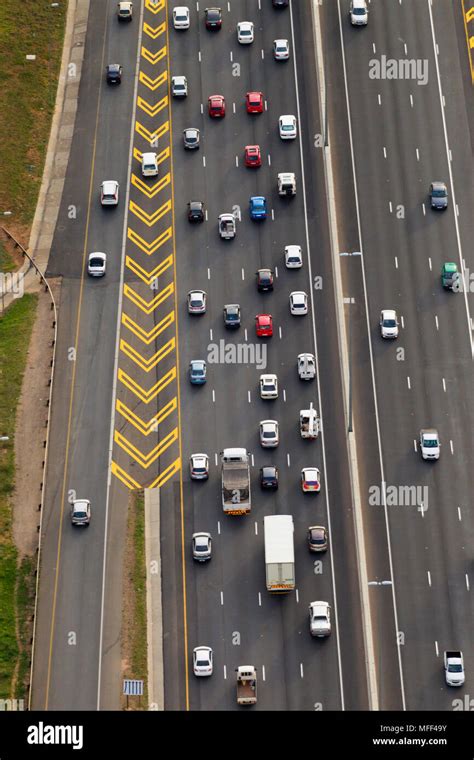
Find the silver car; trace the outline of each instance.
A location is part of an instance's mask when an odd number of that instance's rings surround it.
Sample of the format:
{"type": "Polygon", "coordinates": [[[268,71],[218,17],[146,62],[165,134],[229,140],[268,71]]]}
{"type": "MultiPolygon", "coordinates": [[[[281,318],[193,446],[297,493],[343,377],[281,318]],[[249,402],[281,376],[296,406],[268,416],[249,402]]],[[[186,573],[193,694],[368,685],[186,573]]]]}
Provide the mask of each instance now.
{"type": "Polygon", "coordinates": [[[193,559],[199,562],[204,562],[210,560],[212,555],[212,541],[211,534],[206,532],[197,532],[192,535],[192,547],[193,559]]]}
{"type": "Polygon", "coordinates": [[[183,143],[185,148],[190,150],[199,148],[200,142],[200,133],[199,129],[195,128],[188,128],[183,131],[183,143]]]}

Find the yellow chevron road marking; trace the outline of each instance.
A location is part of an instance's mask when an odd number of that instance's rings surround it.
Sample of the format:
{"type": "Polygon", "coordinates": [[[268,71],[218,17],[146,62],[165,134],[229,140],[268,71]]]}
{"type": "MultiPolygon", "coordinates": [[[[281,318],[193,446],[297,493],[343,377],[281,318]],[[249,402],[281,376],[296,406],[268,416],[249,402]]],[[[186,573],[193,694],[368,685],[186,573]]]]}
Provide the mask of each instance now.
{"type": "Polygon", "coordinates": [[[133,361],[143,370],[147,372],[151,371],[164,358],[175,350],[176,346],[175,338],[173,337],[149,359],[146,359],[122,338],[120,341],[120,350],[133,361]]]}
{"type": "Polygon", "coordinates": [[[151,117],[155,117],[158,113],[169,105],[168,95],[164,97],[153,106],[140,96],[137,97],[137,105],[146,113],[151,117]]]}
{"type": "Polygon", "coordinates": [[[170,182],[170,174],[168,173],[160,180],[153,185],[149,186],[139,178],[139,177],[132,173],[131,179],[131,183],[136,187],[142,191],[147,197],[151,199],[158,193],[166,187],[170,182]]]}
{"type": "Polygon", "coordinates": [[[153,65],[155,65],[164,58],[167,54],[167,50],[166,46],[165,46],[155,53],[153,53],[143,46],[141,48],[141,56],[153,65]]]}
{"type": "Polygon", "coordinates": [[[174,323],[174,311],[171,312],[148,332],[146,331],[126,314],[122,313],[122,324],[125,326],[147,345],[148,345],[166,329],[172,324],[174,323]]]}
{"type": "Polygon", "coordinates": [[[147,422],[145,422],[133,412],[123,403],[117,399],[116,406],[116,411],[122,415],[129,422],[141,433],[146,436],[153,432],[157,432],[159,424],[165,420],[177,407],[177,399],[175,397],[164,407],[147,422]]]}
{"type": "Polygon", "coordinates": [[[466,20],[468,23],[474,20],[474,6],[467,11],[465,12],[465,16],[466,20]]]}
{"type": "Polygon", "coordinates": [[[116,462],[112,461],[111,464],[111,470],[114,475],[122,482],[123,482],[125,486],[131,490],[140,489],[142,486],[120,467],[116,462]]]}
{"type": "Polygon", "coordinates": [[[166,31],[166,22],[164,22],[157,27],[153,27],[149,25],[146,21],[143,26],[143,30],[145,34],[146,34],[153,39],[156,39],[162,34],[166,31]]]}
{"type": "Polygon", "coordinates": [[[169,297],[174,294],[174,283],[172,282],[163,290],[154,297],[151,301],[147,301],[128,285],[124,283],[124,295],[146,314],[150,314],[169,297]]]}
{"type": "Polygon", "coordinates": [[[139,464],[140,464],[142,468],[146,469],[168,449],[178,438],[178,429],[176,428],[163,439],[163,440],[159,442],[155,448],[150,451],[147,455],[144,454],[116,430],[114,434],[114,441],[139,464]]]}
{"type": "Polygon", "coordinates": [[[162,218],[165,214],[170,212],[172,207],[171,200],[169,200],[153,213],[149,214],[143,210],[139,205],[130,200],[129,210],[149,227],[153,226],[158,220],[162,218]]]}
{"type": "Polygon", "coordinates": [[[154,14],[158,13],[165,8],[165,0],[145,0],[145,8],[154,14]]]}
{"type": "Polygon", "coordinates": [[[163,487],[168,480],[181,469],[181,461],[179,457],[161,473],[157,479],[147,486],[149,488],[159,488],[163,487]]]}
{"type": "Polygon", "coordinates": [[[172,237],[172,228],[171,226],[162,233],[150,243],[147,242],[132,229],[129,227],[127,232],[128,238],[138,246],[142,251],[148,255],[151,255],[155,252],[172,237]]]}
{"type": "Polygon", "coordinates": [[[171,254],[159,264],[159,265],[149,272],[142,267],[129,256],[126,257],[126,266],[148,285],[149,285],[173,264],[173,256],[171,254]]]}
{"type": "Polygon", "coordinates": [[[131,377],[121,369],[118,370],[118,378],[121,383],[131,391],[144,403],[148,404],[168,385],[176,379],[176,368],[174,367],[156,382],[153,387],[146,391],[131,377]]]}
{"type": "MultiPolygon", "coordinates": [[[[157,155],[157,163],[160,164],[166,159],[170,157],[170,148],[166,147],[161,151],[157,155]]],[[[143,153],[135,147],[133,149],[133,156],[140,164],[141,162],[143,153]]],[[[148,188],[148,186],[144,180],[137,176],[136,178],[138,183],[144,187],[146,191],[148,188]]],[[[132,173],[132,181],[135,176],[132,173]]],[[[138,188],[138,184],[134,183],[138,188]]]]}
{"type": "Polygon", "coordinates": [[[151,90],[154,91],[159,87],[166,83],[167,83],[168,75],[167,70],[154,79],[145,74],[144,72],[140,71],[139,76],[139,81],[151,90]]]}
{"type": "Polygon", "coordinates": [[[151,147],[157,145],[157,141],[169,130],[169,123],[168,121],[158,127],[158,129],[153,132],[151,132],[144,127],[140,122],[136,121],[135,124],[135,131],[139,134],[146,140],[149,142],[151,147]]]}

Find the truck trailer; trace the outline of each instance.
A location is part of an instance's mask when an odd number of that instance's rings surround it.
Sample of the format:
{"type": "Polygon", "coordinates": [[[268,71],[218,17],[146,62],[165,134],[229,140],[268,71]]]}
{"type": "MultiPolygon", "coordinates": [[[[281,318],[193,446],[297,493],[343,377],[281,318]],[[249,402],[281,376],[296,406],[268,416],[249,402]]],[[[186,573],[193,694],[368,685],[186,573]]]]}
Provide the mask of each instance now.
{"type": "Polygon", "coordinates": [[[295,589],[294,541],[294,530],[293,519],[291,515],[264,516],[264,532],[266,575],[266,587],[269,592],[288,592],[295,589]]]}

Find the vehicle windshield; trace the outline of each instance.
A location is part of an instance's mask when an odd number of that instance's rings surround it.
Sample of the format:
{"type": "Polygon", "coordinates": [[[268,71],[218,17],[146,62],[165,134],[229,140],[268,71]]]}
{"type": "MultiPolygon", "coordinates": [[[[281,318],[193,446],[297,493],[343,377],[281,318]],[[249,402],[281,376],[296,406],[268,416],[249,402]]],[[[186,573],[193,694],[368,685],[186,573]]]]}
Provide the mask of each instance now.
{"type": "Polygon", "coordinates": [[[434,188],[432,192],[432,196],[435,197],[441,198],[446,197],[446,190],[442,188],[440,189],[438,189],[434,188]]]}
{"type": "Polygon", "coordinates": [[[455,673],[458,672],[462,672],[462,668],[461,664],[450,664],[447,671],[455,673]]]}
{"type": "Polygon", "coordinates": [[[365,9],[361,7],[358,7],[353,9],[353,14],[356,15],[365,15],[366,12],[365,9]]]}
{"type": "Polygon", "coordinates": [[[384,319],[383,324],[383,326],[388,327],[395,327],[396,325],[396,321],[393,319],[384,319]]]}
{"type": "Polygon", "coordinates": [[[437,439],[424,439],[424,440],[423,444],[425,448],[434,448],[438,446],[438,442],[437,439]]]}
{"type": "Polygon", "coordinates": [[[83,519],[86,518],[87,514],[86,512],[82,511],[78,512],[76,512],[75,511],[74,516],[79,519],[83,519]]]}

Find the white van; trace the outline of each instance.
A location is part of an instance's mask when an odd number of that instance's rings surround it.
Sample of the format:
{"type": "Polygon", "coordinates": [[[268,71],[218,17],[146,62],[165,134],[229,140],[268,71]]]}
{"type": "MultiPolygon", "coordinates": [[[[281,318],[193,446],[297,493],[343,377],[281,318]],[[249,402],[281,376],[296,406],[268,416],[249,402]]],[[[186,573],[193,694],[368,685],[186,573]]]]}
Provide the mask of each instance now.
{"type": "Polygon", "coordinates": [[[142,176],[158,176],[158,169],[157,154],[153,152],[142,153],[142,176]]]}

